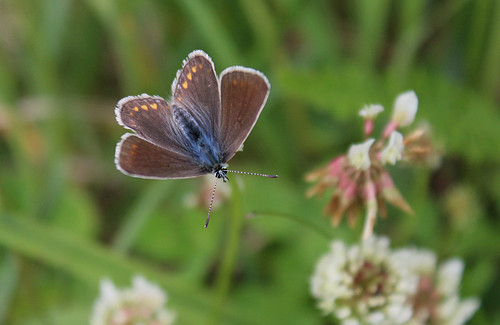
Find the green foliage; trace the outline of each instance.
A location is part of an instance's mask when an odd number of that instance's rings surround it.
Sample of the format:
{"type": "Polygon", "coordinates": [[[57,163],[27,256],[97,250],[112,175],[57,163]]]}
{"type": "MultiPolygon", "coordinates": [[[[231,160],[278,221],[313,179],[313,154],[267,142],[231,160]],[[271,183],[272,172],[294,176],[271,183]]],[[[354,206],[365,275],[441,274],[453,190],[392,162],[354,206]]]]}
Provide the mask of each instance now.
{"type": "Polygon", "coordinates": [[[470,324],[500,323],[499,225],[500,197],[500,26],[500,3],[490,0],[407,1],[369,0],[307,1],[253,0],[227,1],[93,0],[82,1],[2,0],[0,4],[0,324],[87,324],[102,278],[109,277],[119,286],[129,285],[132,276],[139,273],[169,292],[169,308],[175,310],[180,324],[329,324],[310,298],[308,282],[317,259],[326,251],[331,237],[353,242],[360,238],[363,219],[352,230],[344,220],[335,230],[321,214],[327,199],[306,199],[304,174],[347,151],[349,143],[362,141],[362,123],[356,113],[366,103],[382,103],[387,110],[376,120],[375,132],[380,132],[398,93],[413,88],[419,97],[418,121],[426,120],[445,149],[442,165],[435,171],[398,165],[390,170],[394,181],[415,212],[412,217],[390,208],[387,219],[378,219],[374,232],[389,236],[395,246],[416,245],[433,249],[442,259],[459,255],[466,263],[462,294],[482,298],[482,307],[470,324]],[[188,52],[200,48],[212,56],[218,72],[231,65],[251,66],[267,74],[272,85],[269,101],[244,148],[230,163],[233,169],[281,175],[277,180],[230,174],[233,195],[213,211],[209,228],[203,229],[207,206],[189,207],[185,204],[187,193],[200,193],[202,180],[154,181],[128,178],[117,171],[113,163],[115,145],[125,130],[115,122],[114,106],[121,97],[146,93],[170,97],[170,85],[188,52]],[[454,213],[453,189],[464,187],[471,213],[454,213]]]}

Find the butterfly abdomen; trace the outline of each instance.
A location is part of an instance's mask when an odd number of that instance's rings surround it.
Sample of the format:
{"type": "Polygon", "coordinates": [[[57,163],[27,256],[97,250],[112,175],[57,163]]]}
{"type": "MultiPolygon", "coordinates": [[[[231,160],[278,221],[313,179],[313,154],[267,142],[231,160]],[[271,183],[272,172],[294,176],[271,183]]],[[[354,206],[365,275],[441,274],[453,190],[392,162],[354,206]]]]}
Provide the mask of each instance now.
{"type": "Polygon", "coordinates": [[[219,150],[213,138],[206,133],[203,128],[201,128],[189,111],[174,104],[173,109],[174,118],[185,137],[185,143],[193,157],[200,165],[207,169],[207,171],[212,172],[215,166],[219,165],[221,163],[219,150]]]}

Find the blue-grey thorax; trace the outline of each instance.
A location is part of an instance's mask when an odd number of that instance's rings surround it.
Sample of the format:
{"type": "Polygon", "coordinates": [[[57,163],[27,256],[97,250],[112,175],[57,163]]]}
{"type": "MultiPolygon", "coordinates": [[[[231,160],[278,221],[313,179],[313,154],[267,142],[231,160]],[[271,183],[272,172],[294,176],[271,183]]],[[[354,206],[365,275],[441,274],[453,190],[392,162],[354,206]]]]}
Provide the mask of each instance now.
{"type": "Polygon", "coordinates": [[[195,161],[210,172],[212,172],[223,163],[221,159],[220,145],[216,139],[214,134],[207,134],[207,127],[204,128],[200,126],[192,115],[184,108],[174,105],[173,108],[174,119],[179,126],[185,136],[185,146],[195,161]]]}

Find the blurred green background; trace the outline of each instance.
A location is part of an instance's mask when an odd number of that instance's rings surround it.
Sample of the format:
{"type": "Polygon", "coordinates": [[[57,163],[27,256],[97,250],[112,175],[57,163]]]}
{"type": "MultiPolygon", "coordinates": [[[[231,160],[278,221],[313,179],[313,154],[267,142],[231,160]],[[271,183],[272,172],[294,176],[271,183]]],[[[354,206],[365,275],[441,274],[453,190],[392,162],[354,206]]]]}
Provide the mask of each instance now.
{"type": "Polygon", "coordinates": [[[492,0],[333,0],[145,1],[119,0],[0,0],[0,324],[88,324],[101,277],[110,277],[118,286],[129,286],[132,275],[140,273],[169,292],[169,308],[177,311],[179,324],[331,324],[315,306],[307,285],[317,259],[327,251],[330,238],[342,238],[352,242],[360,238],[363,219],[351,230],[344,221],[334,230],[321,214],[327,199],[306,199],[304,174],[346,151],[350,143],[363,141],[362,123],[356,112],[366,103],[382,103],[387,111],[376,120],[375,134],[379,134],[390,113],[395,96],[403,91],[414,88],[420,100],[417,121],[429,121],[436,139],[445,145],[442,165],[437,170],[399,165],[389,169],[397,186],[416,213],[413,217],[391,208],[387,219],[377,222],[374,233],[390,236],[394,247],[410,245],[433,249],[441,259],[459,255],[466,263],[461,296],[480,296],[483,305],[469,324],[500,324],[500,221],[500,2],[492,0]],[[203,229],[208,205],[195,208],[185,205],[186,197],[203,189],[202,179],[157,181],[130,178],[117,171],[113,162],[115,146],[125,130],[115,122],[114,107],[121,97],[146,93],[170,97],[170,86],[185,57],[194,49],[204,49],[213,59],[218,73],[232,64],[252,67],[266,73],[272,85],[269,100],[244,149],[229,162],[232,169],[280,175],[279,180],[230,174],[234,195],[213,211],[209,229],[203,229]],[[243,217],[254,210],[266,215],[248,219],[243,217]],[[326,230],[324,235],[305,224],[326,230]]]}

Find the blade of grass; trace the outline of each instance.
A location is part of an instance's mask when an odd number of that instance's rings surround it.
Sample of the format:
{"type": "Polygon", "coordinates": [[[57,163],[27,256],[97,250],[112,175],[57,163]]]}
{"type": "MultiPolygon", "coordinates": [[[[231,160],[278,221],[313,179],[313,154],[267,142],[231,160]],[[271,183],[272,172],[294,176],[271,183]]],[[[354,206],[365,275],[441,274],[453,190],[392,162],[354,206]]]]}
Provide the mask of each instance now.
{"type": "Polygon", "coordinates": [[[381,48],[384,44],[383,40],[388,22],[391,1],[387,0],[357,0],[358,5],[356,9],[357,11],[359,31],[357,50],[357,56],[361,64],[366,68],[374,68],[381,54],[381,48]]]}
{"type": "Polygon", "coordinates": [[[303,217],[281,212],[273,211],[257,211],[248,217],[272,216],[279,217],[293,221],[315,232],[323,237],[328,240],[330,240],[335,236],[334,232],[331,227],[325,228],[318,224],[310,220],[303,217]]]}
{"type": "Polygon", "coordinates": [[[19,277],[19,262],[17,257],[12,253],[8,253],[0,270],[0,324],[4,324],[6,319],[7,314],[12,300],[13,295],[18,283],[19,277]]]}
{"type": "Polygon", "coordinates": [[[467,31],[465,48],[466,52],[466,66],[469,78],[476,81],[478,80],[481,65],[483,62],[483,56],[482,58],[485,43],[487,39],[488,23],[491,22],[489,18],[491,13],[491,8],[493,4],[491,0],[477,0],[471,3],[473,7],[471,11],[471,17],[467,31]]]}
{"type": "Polygon", "coordinates": [[[210,48],[210,53],[214,53],[222,65],[229,66],[235,61],[238,62],[242,62],[242,61],[234,44],[225,28],[219,23],[221,20],[218,16],[212,9],[208,3],[206,3],[202,0],[191,0],[189,1],[179,0],[178,3],[184,10],[190,19],[196,26],[198,30],[202,35],[201,39],[206,40],[207,44],[210,48]]]}
{"type": "Polygon", "coordinates": [[[397,30],[403,30],[420,19],[425,12],[427,6],[429,2],[428,0],[414,0],[410,1],[400,1],[396,2],[397,10],[398,14],[397,16],[398,20],[397,23],[398,25],[397,30]]]}
{"type": "Polygon", "coordinates": [[[337,64],[341,57],[340,31],[338,29],[338,23],[336,14],[330,7],[331,3],[323,1],[319,2],[311,2],[302,12],[299,16],[299,22],[301,30],[304,34],[303,36],[310,45],[307,51],[311,51],[312,59],[316,65],[318,60],[322,60],[326,63],[331,64],[337,64]]]}
{"type": "Polygon", "coordinates": [[[162,201],[162,199],[166,197],[168,192],[172,189],[174,183],[161,181],[152,181],[152,183],[141,195],[134,204],[125,218],[112,243],[113,248],[122,253],[126,254],[135,241],[139,233],[154,211],[158,208],[162,201]]]}
{"type": "MultiPolygon", "coordinates": [[[[141,274],[152,281],[158,283],[167,290],[170,298],[179,308],[197,313],[208,313],[211,299],[211,294],[195,286],[191,280],[184,280],[181,276],[164,272],[145,262],[115,254],[112,250],[106,248],[62,230],[46,226],[36,222],[29,222],[18,216],[15,217],[4,215],[0,217],[0,244],[25,256],[42,262],[67,273],[84,282],[96,288],[103,277],[109,277],[118,285],[129,284],[132,276],[136,274],[141,274]]],[[[223,315],[235,323],[243,323],[242,319],[230,310],[224,310],[223,315]]]]}
{"type": "Polygon", "coordinates": [[[493,96],[497,96],[500,78],[500,9],[500,5],[497,1],[493,7],[493,13],[492,13],[490,33],[484,59],[482,85],[485,90],[493,96]]]}
{"type": "Polygon", "coordinates": [[[147,40],[140,32],[140,24],[135,12],[132,12],[134,7],[126,4],[129,2],[122,2],[111,0],[88,0],[87,2],[91,8],[97,13],[107,30],[113,45],[119,66],[120,81],[125,92],[130,94],[151,89],[156,89],[155,84],[159,83],[159,73],[154,63],[152,50],[150,52],[147,40]]]}
{"type": "Polygon", "coordinates": [[[418,19],[409,25],[399,36],[394,45],[394,54],[388,67],[388,71],[393,88],[396,92],[401,89],[405,83],[416,55],[418,51],[424,43],[455,16],[470,0],[456,0],[437,5],[431,13],[431,18],[427,18],[429,15],[423,15],[418,19]]]}
{"type": "MultiPolygon", "coordinates": [[[[279,35],[277,25],[267,3],[261,0],[240,0],[239,2],[250,24],[256,39],[256,54],[265,57],[267,61],[278,58],[283,59],[285,54],[280,46],[279,35]]],[[[282,60],[277,60],[278,62],[282,62],[282,60]]]]}
{"type": "Polygon", "coordinates": [[[240,247],[242,227],[244,219],[242,209],[241,194],[238,183],[236,179],[231,184],[232,193],[231,198],[231,212],[229,218],[229,235],[227,239],[226,247],[218,272],[216,280],[216,298],[214,302],[213,312],[209,323],[214,324],[221,324],[221,319],[227,299],[232,278],[240,247]]]}

